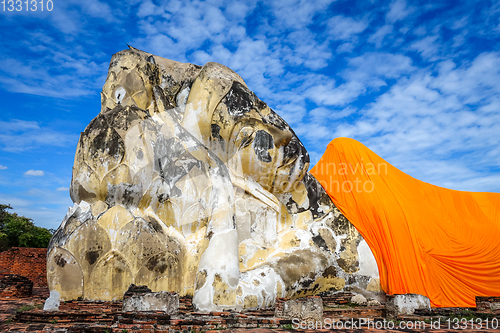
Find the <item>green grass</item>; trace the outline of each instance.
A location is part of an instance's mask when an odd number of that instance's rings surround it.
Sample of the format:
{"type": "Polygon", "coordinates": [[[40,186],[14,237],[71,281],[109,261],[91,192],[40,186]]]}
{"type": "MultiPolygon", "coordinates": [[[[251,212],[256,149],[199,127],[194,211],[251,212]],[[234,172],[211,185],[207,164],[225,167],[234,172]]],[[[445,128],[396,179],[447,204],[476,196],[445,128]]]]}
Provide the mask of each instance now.
{"type": "Polygon", "coordinates": [[[22,312],[31,310],[36,308],[37,309],[41,309],[43,308],[43,304],[38,304],[34,305],[30,304],[28,305],[24,305],[15,311],[18,312],[22,312]]]}
{"type": "Polygon", "coordinates": [[[35,306],[33,305],[25,305],[20,308],[15,311],[19,312],[22,312],[31,310],[35,308],[35,306]]]}
{"type": "Polygon", "coordinates": [[[228,328],[223,326],[219,326],[214,329],[216,330],[225,330],[228,328]]]}

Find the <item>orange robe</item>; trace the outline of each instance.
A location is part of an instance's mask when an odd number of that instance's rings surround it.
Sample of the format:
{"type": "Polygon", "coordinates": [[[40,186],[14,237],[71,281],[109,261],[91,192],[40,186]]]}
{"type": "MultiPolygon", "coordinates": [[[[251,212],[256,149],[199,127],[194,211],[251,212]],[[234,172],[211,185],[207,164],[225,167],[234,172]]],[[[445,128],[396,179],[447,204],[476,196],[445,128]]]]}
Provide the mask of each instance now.
{"type": "Polygon", "coordinates": [[[346,138],[338,138],[331,142],[321,159],[311,172],[326,190],[333,202],[362,235],[371,249],[378,264],[382,289],[388,294],[416,293],[429,297],[433,307],[475,307],[475,296],[500,296],[500,193],[470,192],[452,190],[432,185],[413,178],[394,167],[359,142],[346,138]]]}

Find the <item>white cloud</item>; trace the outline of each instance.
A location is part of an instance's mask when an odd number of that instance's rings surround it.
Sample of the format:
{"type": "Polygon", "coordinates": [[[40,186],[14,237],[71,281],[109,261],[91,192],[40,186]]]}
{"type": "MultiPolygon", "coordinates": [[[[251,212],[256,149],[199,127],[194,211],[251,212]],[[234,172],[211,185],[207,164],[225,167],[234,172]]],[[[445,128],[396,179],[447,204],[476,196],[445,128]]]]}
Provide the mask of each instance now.
{"type": "Polygon", "coordinates": [[[2,132],[21,131],[37,130],[41,129],[37,122],[33,121],[28,121],[13,119],[15,120],[7,121],[0,121],[0,129],[2,132]]]}
{"type": "Polygon", "coordinates": [[[116,20],[113,14],[116,8],[113,8],[105,2],[101,2],[97,0],[88,0],[83,2],[79,1],[70,1],[77,5],[81,6],[83,13],[92,16],[90,17],[100,18],[105,20],[109,22],[112,22],[116,20]]]}
{"type": "Polygon", "coordinates": [[[0,193],[0,202],[4,204],[9,204],[15,211],[17,207],[28,207],[28,206],[33,203],[29,200],[24,199],[7,195],[0,193]]]}
{"type": "Polygon", "coordinates": [[[438,56],[441,47],[438,41],[439,36],[435,35],[433,36],[428,36],[413,43],[409,47],[410,50],[414,50],[420,53],[425,60],[429,60],[434,61],[439,59],[438,56]]]}
{"type": "Polygon", "coordinates": [[[304,96],[310,99],[319,106],[343,106],[356,100],[359,96],[367,93],[372,89],[376,90],[381,87],[387,85],[386,81],[390,79],[396,79],[415,70],[413,66],[410,58],[402,55],[395,55],[387,53],[366,53],[361,56],[348,59],[348,67],[340,75],[346,82],[336,85],[335,80],[328,79],[319,82],[324,82],[313,86],[305,91],[304,96]]]}
{"type": "Polygon", "coordinates": [[[354,45],[351,43],[344,43],[340,45],[336,50],[337,53],[350,53],[354,49],[354,45]]]}
{"type": "Polygon", "coordinates": [[[43,176],[45,175],[44,171],[40,170],[28,170],[28,171],[24,173],[24,175],[31,176],[43,176]]]}
{"type": "Polygon", "coordinates": [[[408,8],[405,0],[393,0],[390,5],[390,9],[386,16],[387,21],[392,22],[393,22],[404,19],[409,15],[416,9],[412,8],[408,8]]]}
{"type": "Polygon", "coordinates": [[[0,72],[4,73],[0,78],[0,85],[5,89],[9,91],[37,95],[64,98],[72,98],[97,92],[100,87],[95,80],[96,77],[104,75],[107,65],[103,64],[97,64],[91,60],[87,59],[77,59],[59,52],[50,52],[43,59],[27,61],[22,61],[12,58],[6,58],[0,59],[0,72]],[[51,64],[55,61],[59,64],[57,68],[51,68],[51,64]]]}
{"type": "Polygon", "coordinates": [[[396,79],[417,69],[412,65],[412,61],[409,57],[399,54],[395,54],[378,52],[376,53],[366,53],[360,56],[348,60],[348,69],[341,75],[345,78],[352,81],[360,81],[364,86],[373,87],[378,87],[386,84],[384,80],[387,79],[396,79]]]}
{"type": "Polygon", "coordinates": [[[427,30],[425,25],[424,27],[423,25],[418,27],[411,32],[417,36],[423,36],[427,34],[427,30]]]}
{"type": "Polygon", "coordinates": [[[434,184],[462,190],[489,191],[499,189],[496,184],[497,176],[488,174],[487,170],[497,169],[500,164],[500,138],[497,134],[500,130],[499,98],[500,90],[496,82],[500,82],[500,53],[484,53],[475,58],[471,63],[458,67],[450,61],[440,63],[437,76],[431,69],[412,70],[409,76],[399,77],[396,83],[386,92],[378,97],[375,102],[361,111],[364,116],[352,123],[340,122],[333,131],[332,137],[346,136],[358,139],[381,156],[400,169],[417,178],[434,184]]]}
{"type": "Polygon", "coordinates": [[[313,101],[318,105],[329,106],[343,106],[355,100],[360,95],[366,92],[366,88],[358,81],[349,81],[340,85],[335,88],[335,83],[332,79],[331,81],[309,88],[304,95],[313,101]]]}
{"type": "Polygon", "coordinates": [[[36,121],[12,120],[10,121],[0,121],[0,149],[5,151],[14,152],[19,152],[28,150],[42,146],[53,146],[62,147],[77,141],[77,134],[72,134],[72,135],[44,126],[40,126],[36,121]]]}
{"type": "MultiPolygon", "coordinates": [[[[500,164],[500,146],[496,135],[500,100],[497,52],[478,55],[484,49],[493,51],[498,31],[498,5],[484,5],[473,13],[467,10],[475,5],[458,4],[449,8],[439,4],[418,4],[402,0],[388,1],[382,4],[369,1],[361,6],[349,6],[335,1],[275,0],[270,2],[214,0],[207,1],[191,0],[127,0],[117,6],[94,0],[84,3],[68,0],[48,22],[58,28],[61,32],[30,32],[26,37],[12,43],[12,49],[19,47],[23,51],[6,55],[0,61],[0,84],[5,90],[67,99],[98,94],[105,77],[110,52],[118,51],[116,41],[123,40],[141,49],[175,60],[203,64],[209,61],[219,62],[238,72],[253,91],[286,119],[307,144],[312,156],[317,156],[329,140],[339,135],[356,137],[408,172],[443,183],[445,178],[452,184],[494,181],[478,169],[480,165],[488,170],[494,162],[500,164]],[[470,40],[477,36],[481,37],[481,50],[470,40]],[[101,21],[108,23],[109,31],[100,27],[101,21]],[[100,32],[90,26],[95,23],[100,32]],[[438,164],[440,158],[447,163],[438,164]]],[[[11,121],[0,121],[0,149],[17,153],[46,145],[65,146],[78,139],[39,122],[11,121]]],[[[55,173],[47,171],[47,176],[29,180],[43,182],[55,173]]],[[[64,185],[67,181],[46,187],[52,189],[64,185]]]]}
{"type": "Polygon", "coordinates": [[[18,214],[32,219],[37,226],[56,229],[61,223],[68,209],[68,207],[73,205],[71,201],[67,195],[64,196],[56,194],[45,200],[40,197],[26,199],[21,197],[0,193],[0,203],[9,204],[13,209],[12,211],[18,214]]]}
{"type": "Polygon", "coordinates": [[[340,16],[341,15],[330,18],[327,23],[328,34],[335,40],[346,40],[350,39],[354,36],[364,31],[368,26],[369,22],[365,19],[356,20],[350,17],[340,16]]]}
{"type": "MultiPolygon", "coordinates": [[[[281,55],[283,62],[289,65],[296,66],[302,65],[312,70],[316,70],[327,66],[328,62],[333,56],[333,55],[329,48],[328,42],[319,43],[319,42],[315,40],[315,36],[310,30],[303,30],[301,31],[294,31],[288,35],[283,44],[279,44],[274,47],[281,46],[282,48],[277,55],[281,55]]],[[[269,45],[269,47],[273,47],[273,45],[269,45]]]]}
{"type": "Polygon", "coordinates": [[[60,187],[55,190],[61,192],[65,192],[69,191],[69,188],[65,187],[60,187]]]}
{"type": "Polygon", "coordinates": [[[500,73],[500,53],[496,52],[483,53],[476,57],[472,63],[461,68],[455,68],[455,64],[451,61],[442,62],[439,68],[439,74],[435,82],[435,87],[448,94],[457,94],[467,104],[488,101],[492,98],[496,98],[500,91],[500,86],[498,85],[500,73]]]}
{"type": "Polygon", "coordinates": [[[139,7],[138,12],[137,10],[137,15],[139,18],[143,18],[147,16],[154,15],[160,15],[164,13],[164,11],[160,9],[160,7],[152,3],[152,2],[148,0],[149,1],[143,1],[139,7]]]}
{"type": "Polygon", "coordinates": [[[461,17],[463,18],[453,20],[451,25],[451,29],[461,29],[465,27],[468,23],[469,22],[469,18],[467,17],[461,17]]]}
{"type": "Polygon", "coordinates": [[[291,28],[298,30],[302,29],[313,22],[313,17],[326,9],[334,0],[319,0],[315,1],[299,0],[273,0],[269,4],[276,21],[276,26],[284,30],[291,28]]]}
{"type": "Polygon", "coordinates": [[[4,170],[9,168],[8,167],[1,165],[0,166],[0,170],[4,170]]]}
{"type": "Polygon", "coordinates": [[[224,8],[224,12],[226,16],[238,21],[242,20],[250,13],[251,13],[254,8],[256,4],[256,1],[247,1],[246,3],[243,1],[229,1],[231,2],[225,4],[224,8]]]}
{"type": "Polygon", "coordinates": [[[368,38],[368,42],[375,44],[377,48],[381,47],[385,38],[393,32],[393,26],[391,25],[385,25],[381,27],[378,30],[368,38]]]}

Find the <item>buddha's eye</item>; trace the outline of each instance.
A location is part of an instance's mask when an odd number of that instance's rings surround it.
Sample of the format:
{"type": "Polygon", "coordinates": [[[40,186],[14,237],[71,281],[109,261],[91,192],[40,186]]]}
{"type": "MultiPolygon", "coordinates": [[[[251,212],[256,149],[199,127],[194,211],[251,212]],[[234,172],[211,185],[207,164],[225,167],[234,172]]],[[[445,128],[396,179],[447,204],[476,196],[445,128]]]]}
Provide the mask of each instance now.
{"type": "Polygon", "coordinates": [[[250,128],[248,127],[241,130],[238,135],[240,140],[239,149],[243,149],[247,147],[254,141],[256,132],[254,128],[250,128]]]}

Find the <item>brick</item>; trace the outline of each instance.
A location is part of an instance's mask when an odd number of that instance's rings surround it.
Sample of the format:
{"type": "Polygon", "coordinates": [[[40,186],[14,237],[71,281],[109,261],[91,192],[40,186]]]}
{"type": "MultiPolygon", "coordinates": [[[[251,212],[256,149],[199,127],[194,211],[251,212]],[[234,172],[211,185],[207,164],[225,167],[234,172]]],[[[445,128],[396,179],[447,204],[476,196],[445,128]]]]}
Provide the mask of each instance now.
{"type": "Polygon", "coordinates": [[[47,286],[46,273],[46,263],[47,249],[31,248],[24,248],[14,247],[6,251],[0,252],[0,271],[12,274],[17,274],[26,277],[34,283],[34,286],[39,287],[47,286]]]}

